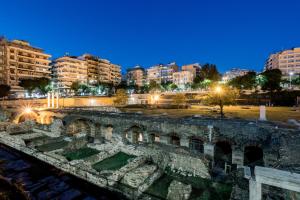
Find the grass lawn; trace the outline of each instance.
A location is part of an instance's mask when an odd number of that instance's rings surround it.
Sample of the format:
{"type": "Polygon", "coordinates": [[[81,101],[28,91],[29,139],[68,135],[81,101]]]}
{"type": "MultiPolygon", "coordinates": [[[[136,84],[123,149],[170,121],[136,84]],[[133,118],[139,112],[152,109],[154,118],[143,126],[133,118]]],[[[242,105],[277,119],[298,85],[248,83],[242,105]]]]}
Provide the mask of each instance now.
{"type": "Polygon", "coordinates": [[[186,177],[175,174],[169,171],[165,173],[149,187],[145,193],[159,198],[166,199],[168,192],[168,188],[170,184],[173,180],[176,180],[192,186],[192,190],[190,198],[190,200],[224,200],[228,200],[230,197],[232,186],[231,184],[226,184],[213,182],[209,180],[198,177],[186,177]]]}
{"type": "Polygon", "coordinates": [[[98,153],[100,152],[98,150],[86,147],[83,148],[81,148],[77,150],[73,151],[63,154],[69,161],[76,160],[88,157],[98,153]]]}
{"type": "Polygon", "coordinates": [[[166,174],[163,174],[160,178],[153,183],[146,191],[145,193],[155,196],[160,197],[158,198],[166,199],[167,197],[168,192],[168,188],[173,179],[172,177],[166,174]]]}
{"type": "Polygon", "coordinates": [[[37,147],[38,150],[45,152],[52,151],[54,150],[63,148],[67,146],[69,142],[65,141],[61,141],[57,142],[54,142],[38,146],[37,147]]]}
{"type": "Polygon", "coordinates": [[[131,158],[135,158],[135,156],[126,154],[127,153],[120,152],[115,155],[111,157],[107,158],[102,161],[96,163],[92,166],[95,170],[99,171],[106,170],[117,170],[126,165],[127,164],[129,159],[131,158]]]}
{"type": "MultiPolygon", "coordinates": [[[[193,106],[189,109],[155,109],[133,108],[121,108],[122,111],[127,112],[136,112],[140,111],[147,115],[160,115],[164,113],[171,117],[183,117],[196,115],[209,116],[219,116],[219,113],[215,111],[212,111],[212,107],[217,109],[219,107],[201,106],[193,106]]],[[[271,121],[278,121],[285,122],[289,119],[293,119],[300,120],[300,109],[296,110],[291,107],[266,107],[267,112],[267,119],[271,121]]],[[[226,117],[237,117],[245,119],[259,119],[259,106],[224,106],[224,112],[226,117]]]]}

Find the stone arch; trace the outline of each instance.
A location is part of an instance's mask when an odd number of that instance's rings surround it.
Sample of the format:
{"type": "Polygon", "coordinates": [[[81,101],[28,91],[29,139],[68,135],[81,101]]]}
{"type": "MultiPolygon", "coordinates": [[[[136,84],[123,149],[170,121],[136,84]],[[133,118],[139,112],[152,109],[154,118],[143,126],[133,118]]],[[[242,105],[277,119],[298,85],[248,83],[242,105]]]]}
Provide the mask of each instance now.
{"type": "Polygon", "coordinates": [[[173,133],[169,134],[170,139],[169,137],[169,143],[172,145],[176,146],[180,146],[180,136],[176,133],[173,133]]]}
{"type": "Polygon", "coordinates": [[[157,132],[153,132],[155,131],[151,132],[148,134],[148,141],[151,143],[156,143],[154,142],[159,143],[160,141],[160,134],[157,132]]]}
{"type": "Polygon", "coordinates": [[[124,134],[123,138],[128,141],[134,144],[141,143],[139,142],[143,142],[145,141],[145,137],[144,133],[143,128],[137,125],[134,125],[132,126],[124,132],[124,134]]]}
{"type": "Polygon", "coordinates": [[[113,125],[109,124],[102,127],[102,136],[103,136],[105,140],[110,141],[112,140],[113,132],[113,125]]]}
{"type": "Polygon", "coordinates": [[[38,113],[34,111],[26,112],[25,111],[21,113],[16,116],[14,122],[17,123],[21,123],[26,121],[30,121],[28,120],[32,121],[39,122],[39,117],[38,113]]]}
{"type": "Polygon", "coordinates": [[[189,138],[189,148],[191,152],[196,153],[204,153],[204,141],[201,137],[193,136],[189,138]]]}
{"type": "Polygon", "coordinates": [[[95,136],[95,127],[94,123],[87,119],[78,118],[78,119],[73,120],[65,125],[66,129],[66,134],[69,135],[84,134],[88,137],[94,138],[95,136]]]}
{"type": "Polygon", "coordinates": [[[263,154],[263,150],[260,146],[256,145],[247,145],[249,146],[245,146],[244,151],[244,165],[249,166],[254,168],[256,166],[262,166],[264,165],[263,154]]]}
{"type": "Polygon", "coordinates": [[[231,142],[224,140],[220,140],[222,141],[217,141],[215,144],[214,162],[216,167],[221,167],[219,168],[225,169],[226,167],[226,165],[231,165],[232,161],[232,146],[231,142]]]}

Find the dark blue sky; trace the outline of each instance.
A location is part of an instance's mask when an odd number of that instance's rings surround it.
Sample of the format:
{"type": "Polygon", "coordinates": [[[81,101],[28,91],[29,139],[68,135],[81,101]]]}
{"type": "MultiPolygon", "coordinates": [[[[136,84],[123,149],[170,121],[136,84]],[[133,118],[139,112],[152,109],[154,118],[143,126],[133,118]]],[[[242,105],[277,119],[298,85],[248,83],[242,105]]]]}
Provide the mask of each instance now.
{"type": "Polygon", "coordinates": [[[222,72],[233,67],[251,68],[258,71],[262,69],[266,58],[272,52],[291,47],[300,46],[300,0],[237,0],[233,1],[227,0],[117,0],[35,0],[3,0],[0,4],[0,35],[4,35],[11,40],[17,38],[30,41],[34,45],[42,48],[55,57],[61,56],[66,52],[75,55],[79,55],[85,52],[91,53],[110,60],[114,63],[120,64],[124,69],[139,64],[146,67],[159,63],[167,63],[175,60],[179,65],[197,62],[202,63],[215,63],[222,72]]]}

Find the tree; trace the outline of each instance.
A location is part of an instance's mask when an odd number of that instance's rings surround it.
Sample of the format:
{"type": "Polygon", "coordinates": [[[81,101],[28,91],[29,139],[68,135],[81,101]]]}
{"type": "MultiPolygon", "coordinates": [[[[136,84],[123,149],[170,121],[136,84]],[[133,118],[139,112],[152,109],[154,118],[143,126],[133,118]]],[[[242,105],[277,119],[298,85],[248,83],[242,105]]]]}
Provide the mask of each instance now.
{"type": "Polygon", "coordinates": [[[176,84],[172,83],[172,85],[171,83],[169,87],[171,91],[173,91],[179,88],[178,87],[176,84]]]}
{"type": "Polygon", "coordinates": [[[221,74],[219,73],[215,64],[210,64],[206,63],[208,64],[203,65],[200,71],[200,77],[202,80],[207,79],[211,80],[212,81],[219,81],[221,77],[221,74]]]}
{"type": "Polygon", "coordinates": [[[73,81],[70,87],[71,91],[72,89],[76,95],[78,94],[80,87],[80,82],[79,81],[75,81],[74,83],[73,81]]]}
{"type": "Polygon", "coordinates": [[[128,96],[125,90],[123,89],[118,89],[115,96],[114,103],[115,105],[120,106],[126,105],[128,100],[128,96]]]}
{"type": "Polygon", "coordinates": [[[185,95],[182,93],[177,93],[177,94],[173,96],[173,102],[179,109],[180,105],[181,105],[185,104],[187,99],[185,95]]]}
{"type": "Polygon", "coordinates": [[[44,95],[49,91],[50,79],[44,77],[36,79],[36,83],[34,85],[38,86],[37,87],[43,95],[44,95]]]}
{"type": "Polygon", "coordinates": [[[149,90],[152,91],[160,91],[161,89],[161,85],[156,82],[157,81],[151,80],[149,84],[149,90]]]}
{"type": "Polygon", "coordinates": [[[41,93],[41,94],[45,95],[49,90],[50,79],[43,77],[39,78],[31,79],[22,79],[19,84],[19,86],[23,87],[29,93],[30,97],[32,93],[35,89],[38,89],[41,93]]]}
{"type": "Polygon", "coordinates": [[[4,99],[4,97],[8,96],[9,93],[11,88],[9,85],[1,84],[0,87],[0,99],[1,97],[3,101],[4,99]]]}
{"type": "Polygon", "coordinates": [[[282,72],[278,69],[270,69],[272,70],[267,70],[260,74],[264,76],[266,81],[263,83],[262,88],[264,90],[270,91],[271,95],[275,90],[280,90],[281,88],[280,83],[282,76],[282,72]]]}
{"type": "Polygon", "coordinates": [[[236,88],[241,89],[253,89],[256,85],[256,73],[253,71],[251,71],[246,74],[245,75],[236,77],[231,80],[230,80],[228,84],[236,88]]]}
{"type": "Polygon", "coordinates": [[[292,80],[292,84],[294,85],[298,85],[299,87],[300,83],[300,74],[298,77],[292,80]]]}
{"type": "Polygon", "coordinates": [[[23,87],[23,88],[29,93],[30,97],[33,91],[36,87],[37,85],[35,84],[33,79],[24,79],[20,80],[19,86],[23,87]]]}
{"type": "Polygon", "coordinates": [[[220,113],[221,117],[224,117],[224,113],[223,109],[224,105],[229,105],[234,103],[238,96],[238,92],[237,90],[224,85],[223,86],[219,85],[215,85],[217,86],[212,87],[210,91],[205,99],[205,103],[211,105],[218,105],[220,108],[220,113]]]}

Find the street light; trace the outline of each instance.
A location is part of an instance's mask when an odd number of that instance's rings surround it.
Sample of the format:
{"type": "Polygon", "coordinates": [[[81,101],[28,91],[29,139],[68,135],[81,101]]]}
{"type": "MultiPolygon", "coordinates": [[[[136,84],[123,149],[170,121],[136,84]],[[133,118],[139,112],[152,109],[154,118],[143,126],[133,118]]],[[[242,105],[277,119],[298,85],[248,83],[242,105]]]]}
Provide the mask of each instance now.
{"type": "Polygon", "coordinates": [[[223,91],[221,86],[217,86],[215,87],[215,91],[217,94],[221,94],[223,91]]]}
{"type": "Polygon", "coordinates": [[[224,117],[223,108],[223,99],[221,97],[222,92],[223,94],[223,90],[221,86],[216,86],[214,90],[215,92],[218,96],[219,104],[220,108],[220,112],[221,118],[224,117]]]}
{"type": "Polygon", "coordinates": [[[30,107],[25,107],[24,109],[24,113],[28,114],[32,112],[32,108],[30,107]]]}
{"type": "Polygon", "coordinates": [[[160,96],[156,94],[157,95],[152,96],[153,100],[154,100],[154,104],[158,104],[157,103],[159,100],[160,96]]]}
{"type": "Polygon", "coordinates": [[[290,90],[292,87],[292,77],[294,74],[294,72],[289,72],[290,84],[290,90]]]}

